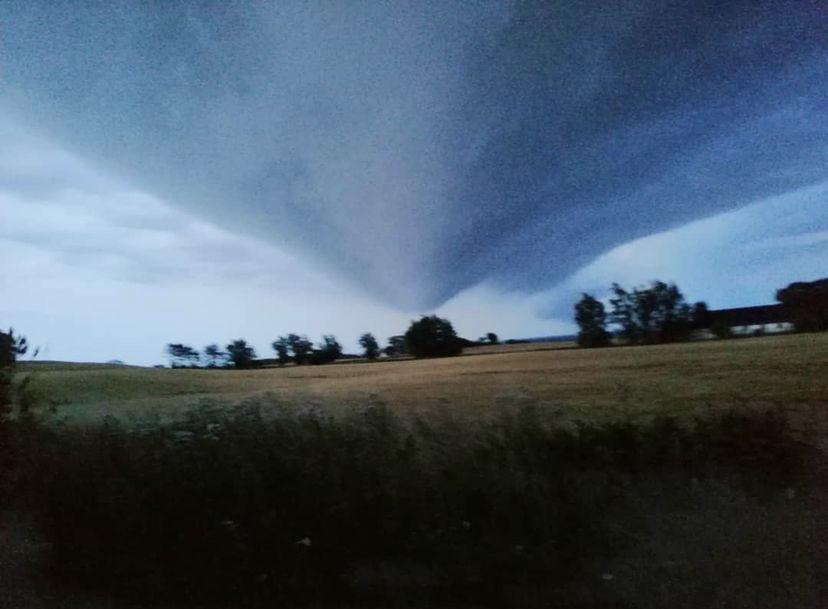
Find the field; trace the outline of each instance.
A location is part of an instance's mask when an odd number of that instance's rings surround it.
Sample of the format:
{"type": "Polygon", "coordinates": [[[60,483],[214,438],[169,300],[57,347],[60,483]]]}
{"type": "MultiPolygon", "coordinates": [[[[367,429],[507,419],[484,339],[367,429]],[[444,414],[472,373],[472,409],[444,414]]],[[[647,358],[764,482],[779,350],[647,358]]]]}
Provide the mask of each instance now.
{"type": "Polygon", "coordinates": [[[14,511],[5,516],[8,545],[0,550],[0,580],[11,581],[6,598],[19,606],[52,606],[49,598],[60,598],[65,608],[192,607],[215,601],[219,607],[313,606],[396,607],[716,607],[789,608],[820,606],[822,583],[828,576],[825,557],[826,453],[828,446],[828,335],[807,334],[656,346],[583,350],[560,344],[485,347],[456,358],[257,369],[251,371],[170,369],[44,362],[21,365],[44,412],[55,412],[43,426],[22,418],[11,427],[5,492],[14,511]],[[208,400],[215,408],[191,408],[208,400]]]}
{"type": "Polygon", "coordinates": [[[110,415],[128,419],[151,413],[167,415],[206,398],[232,403],[267,394],[282,403],[340,408],[381,401],[401,411],[429,412],[450,409],[454,415],[481,416],[498,407],[531,403],[579,418],[614,416],[696,413],[727,408],[771,408],[786,411],[803,425],[823,424],[828,395],[828,335],[806,334],[725,341],[710,341],[670,345],[582,350],[555,343],[546,345],[505,345],[498,350],[457,358],[276,368],[249,371],[168,369],[49,363],[28,364],[21,373],[32,375],[32,386],[44,402],[57,406],[57,413],[71,422],[83,422],[110,415]]]}

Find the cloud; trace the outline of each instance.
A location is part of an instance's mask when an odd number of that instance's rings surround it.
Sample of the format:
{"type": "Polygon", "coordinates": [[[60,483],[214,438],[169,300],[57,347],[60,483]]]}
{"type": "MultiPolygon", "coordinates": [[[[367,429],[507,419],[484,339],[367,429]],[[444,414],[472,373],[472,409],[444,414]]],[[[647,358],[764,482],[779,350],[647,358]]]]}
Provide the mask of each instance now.
{"type": "MultiPolygon", "coordinates": [[[[55,138],[118,181],[216,225],[229,234],[245,234],[301,257],[388,303],[413,311],[436,305],[483,281],[501,289],[533,291],[554,285],[601,254],[625,242],[824,181],[828,134],[828,14],[815,2],[699,3],[690,2],[516,3],[377,3],[358,10],[341,5],[316,9],[304,3],[261,5],[170,3],[162,5],[5,2],[0,9],[0,21],[11,24],[0,43],[5,88],[0,101],[27,134],[36,130],[55,138]]],[[[10,173],[34,194],[43,189],[59,192],[67,185],[60,176],[38,183],[17,167],[10,173]]]]}
{"type": "Polygon", "coordinates": [[[828,181],[813,186],[782,195],[759,200],[736,211],[721,214],[630,242],[615,248],[599,257],[553,289],[529,296],[538,314],[553,319],[566,319],[571,316],[572,306],[583,290],[604,298],[613,282],[628,286],[642,285],[656,279],[676,282],[689,300],[706,300],[713,309],[773,303],[775,291],[794,281],[808,281],[825,277],[828,266],[828,181]]]}

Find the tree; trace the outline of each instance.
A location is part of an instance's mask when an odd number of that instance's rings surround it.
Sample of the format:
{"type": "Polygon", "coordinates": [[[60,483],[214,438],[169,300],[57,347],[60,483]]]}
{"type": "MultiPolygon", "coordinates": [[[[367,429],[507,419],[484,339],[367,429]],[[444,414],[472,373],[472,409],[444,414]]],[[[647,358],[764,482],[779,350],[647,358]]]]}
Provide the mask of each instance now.
{"type": "Polygon", "coordinates": [[[235,340],[226,347],[229,357],[235,368],[240,369],[249,368],[253,366],[256,355],[254,348],[248,345],[246,341],[242,339],[235,340]]]}
{"type": "Polygon", "coordinates": [[[788,312],[797,331],[803,332],[828,330],[828,277],[814,282],[795,282],[776,292],[776,298],[788,312]]]}
{"type": "Polygon", "coordinates": [[[366,332],[359,339],[359,343],[364,351],[364,356],[371,361],[375,360],[379,355],[379,345],[372,333],[366,332]]]}
{"type": "Polygon", "coordinates": [[[496,333],[492,332],[488,332],[486,335],[486,339],[488,343],[494,345],[499,344],[499,339],[496,333]]]}
{"type": "Polygon", "coordinates": [[[307,362],[309,354],[312,352],[313,345],[304,335],[300,336],[295,334],[289,334],[287,337],[287,341],[291,351],[294,361],[297,365],[301,365],[307,362]]]}
{"type": "Polygon", "coordinates": [[[696,329],[703,329],[710,328],[713,322],[713,319],[708,307],[707,303],[703,301],[694,303],[691,315],[692,326],[696,329]]]}
{"type": "Polygon", "coordinates": [[[688,338],[692,327],[692,311],[677,286],[659,281],[654,281],[647,287],[634,288],[631,292],[614,283],[611,288],[614,296],[610,301],[612,308],[610,316],[611,321],[619,326],[618,334],[630,344],[660,342],[670,342],[688,338]]]}
{"type": "Polygon", "coordinates": [[[606,329],[606,315],[605,308],[602,302],[583,292],[581,300],[575,306],[575,319],[580,329],[578,335],[578,344],[582,347],[603,347],[609,345],[610,336],[606,329]]]}
{"type": "Polygon", "coordinates": [[[213,368],[220,367],[224,362],[227,357],[227,354],[221,350],[217,344],[209,344],[204,349],[204,354],[206,361],[207,368],[213,368]]]}
{"type": "Polygon", "coordinates": [[[189,346],[180,343],[176,344],[168,344],[166,349],[170,357],[171,367],[176,368],[189,367],[193,367],[197,366],[199,358],[198,351],[189,346]]]}
{"type": "Polygon", "coordinates": [[[272,343],[272,346],[277,355],[278,364],[282,366],[286,365],[290,360],[289,349],[290,351],[290,344],[287,337],[282,336],[272,343]]]}
{"type": "Polygon", "coordinates": [[[384,350],[386,355],[390,357],[404,355],[407,353],[406,340],[404,335],[396,335],[388,338],[388,345],[384,350]]]}
{"type": "Polygon", "coordinates": [[[433,316],[423,316],[417,321],[413,321],[405,335],[406,350],[416,357],[440,357],[457,355],[462,352],[462,344],[452,325],[448,320],[433,316]]]}
{"type": "Polygon", "coordinates": [[[8,415],[12,405],[12,399],[14,387],[14,370],[18,357],[25,354],[28,350],[28,344],[26,338],[15,334],[11,327],[8,332],[0,331],[0,424],[7,414],[8,415]]]}
{"type": "Polygon", "coordinates": [[[341,346],[333,335],[324,335],[318,349],[311,352],[310,361],[313,364],[323,364],[332,362],[339,358],[342,352],[341,346]]]}

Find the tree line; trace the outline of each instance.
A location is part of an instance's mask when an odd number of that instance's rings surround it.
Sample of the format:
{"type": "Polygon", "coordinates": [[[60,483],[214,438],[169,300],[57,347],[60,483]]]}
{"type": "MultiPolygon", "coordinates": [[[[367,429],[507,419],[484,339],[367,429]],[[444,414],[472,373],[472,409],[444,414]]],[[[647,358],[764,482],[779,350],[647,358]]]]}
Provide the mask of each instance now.
{"type": "MultiPolygon", "coordinates": [[[[719,338],[731,337],[731,329],[724,322],[715,319],[704,300],[689,304],[676,284],[656,280],[645,286],[626,289],[614,282],[611,286],[608,311],[604,302],[585,292],[575,306],[575,320],[579,327],[577,340],[580,347],[601,347],[610,345],[613,334],[607,326],[612,326],[617,337],[626,344],[655,344],[688,340],[694,330],[708,329],[719,338]]],[[[776,292],[776,299],[785,310],[796,331],[804,332],[828,330],[828,278],[812,282],[796,282],[776,292]]]]}
{"type": "MultiPolygon", "coordinates": [[[[377,360],[383,352],[388,357],[407,355],[415,357],[444,357],[461,354],[465,341],[459,337],[449,320],[431,314],[412,322],[404,335],[391,336],[388,340],[388,345],[383,350],[372,333],[366,332],[360,336],[358,341],[363,351],[362,356],[369,361],[377,360]]],[[[236,339],[222,349],[216,344],[207,345],[202,352],[182,343],[171,343],[165,346],[172,368],[251,368],[261,364],[254,348],[243,339],[236,339]]],[[[334,335],[324,335],[316,346],[304,335],[289,333],[274,340],[271,345],[276,357],[275,361],[280,367],[292,363],[296,365],[316,365],[330,363],[343,356],[343,348],[334,335]]],[[[499,341],[494,333],[488,333],[484,341],[495,344],[499,341]]]]}

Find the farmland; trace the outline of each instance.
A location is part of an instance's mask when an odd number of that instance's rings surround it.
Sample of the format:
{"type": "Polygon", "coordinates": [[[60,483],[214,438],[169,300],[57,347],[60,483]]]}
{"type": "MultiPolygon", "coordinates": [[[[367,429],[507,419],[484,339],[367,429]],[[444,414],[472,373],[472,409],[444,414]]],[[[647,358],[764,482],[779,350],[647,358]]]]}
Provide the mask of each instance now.
{"type": "Polygon", "coordinates": [[[530,403],[578,418],[697,413],[727,408],[771,408],[784,411],[809,427],[821,415],[828,400],[828,335],[804,334],[725,341],[710,341],[669,345],[583,350],[555,344],[539,345],[509,345],[455,358],[275,368],[243,371],[229,370],[161,369],[42,362],[23,365],[21,374],[32,375],[32,386],[42,403],[54,405],[59,415],[71,422],[81,422],[109,415],[129,419],[148,414],[169,414],[207,398],[232,404],[264,395],[280,403],[336,409],[382,401],[398,411],[423,413],[448,410],[457,415],[477,417],[497,408],[530,403]]]}
{"type": "Polygon", "coordinates": [[[826,489],[824,463],[828,434],[828,335],[805,334],[670,345],[583,350],[560,344],[487,347],[461,357],[242,370],[157,369],[107,365],[43,362],[22,364],[47,425],[20,425],[5,483],[33,528],[29,541],[21,523],[10,528],[22,538],[0,555],[0,575],[15,581],[10,598],[39,598],[44,594],[15,568],[16,555],[51,561],[53,584],[69,607],[86,607],[83,594],[106,603],[109,588],[127,600],[110,606],[156,606],[161,599],[181,608],[219,600],[219,606],[340,606],[344,597],[359,606],[482,606],[659,607],[816,607],[827,563],[821,560],[826,489]]]}

